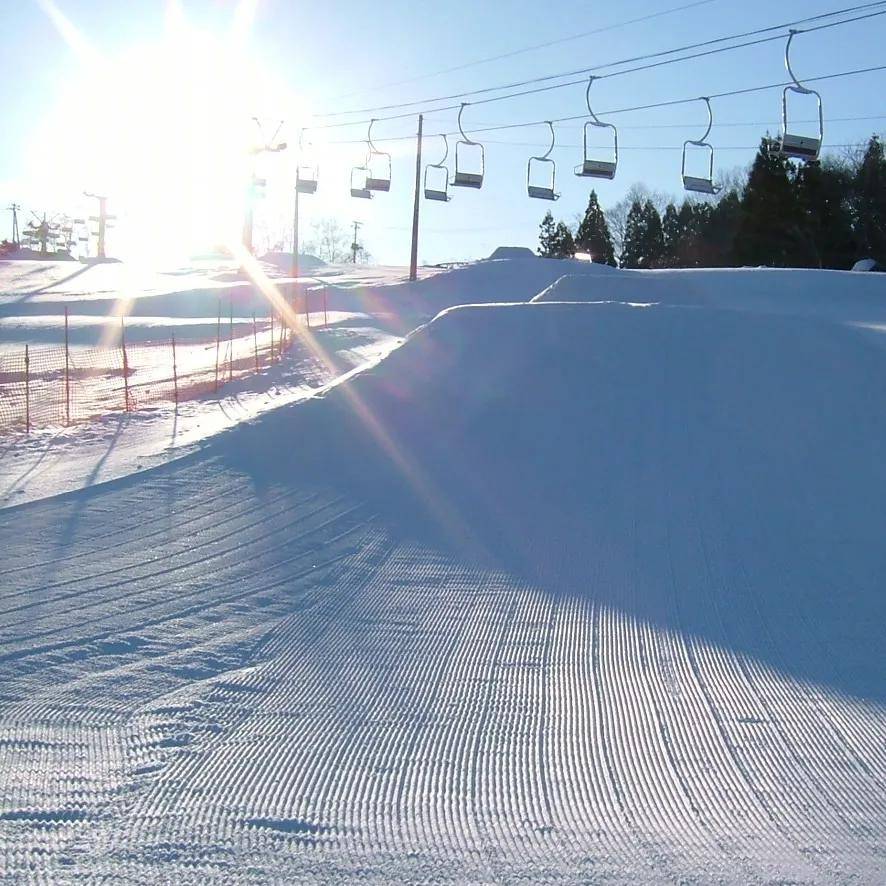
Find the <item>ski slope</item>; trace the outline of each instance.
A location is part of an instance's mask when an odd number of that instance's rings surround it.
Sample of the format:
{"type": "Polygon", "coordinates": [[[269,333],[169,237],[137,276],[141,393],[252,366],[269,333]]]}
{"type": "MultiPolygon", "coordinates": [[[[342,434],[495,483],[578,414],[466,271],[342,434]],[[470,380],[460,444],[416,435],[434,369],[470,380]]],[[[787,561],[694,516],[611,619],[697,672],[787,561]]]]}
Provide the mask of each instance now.
{"type": "Polygon", "coordinates": [[[886,284],[863,275],[802,272],[584,273],[555,262],[521,259],[462,269],[486,304],[447,309],[378,363],[334,382],[309,401],[268,411],[206,440],[199,450],[148,471],[0,512],[0,873],[9,880],[150,883],[260,882],[881,883],[886,879],[886,700],[883,584],[886,516],[886,284]]]}

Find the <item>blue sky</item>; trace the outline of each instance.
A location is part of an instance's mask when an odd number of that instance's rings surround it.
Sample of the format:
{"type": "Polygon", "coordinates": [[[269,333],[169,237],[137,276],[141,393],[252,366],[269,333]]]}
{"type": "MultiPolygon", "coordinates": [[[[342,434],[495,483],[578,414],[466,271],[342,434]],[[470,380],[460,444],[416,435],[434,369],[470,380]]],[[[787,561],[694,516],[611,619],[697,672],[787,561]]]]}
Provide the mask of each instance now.
{"type": "MultiPolygon", "coordinates": [[[[243,170],[230,158],[238,137],[252,137],[248,115],[258,113],[270,128],[279,117],[289,122],[283,137],[295,144],[295,123],[321,123],[320,113],[421,99],[590,66],[853,5],[849,0],[776,7],[763,0],[715,0],[695,8],[444,74],[434,72],[681,5],[680,0],[652,0],[564,7],[551,17],[548,6],[526,2],[371,3],[195,0],[119,3],[102,0],[27,0],[4,14],[4,68],[17,76],[3,79],[4,137],[0,146],[0,200],[39,209],[87,211],[78,196],[84,190],[107,189],[119,218],[117,252],[150,252],[153,240],[195,248],[210,219],[233,216],[243,170]],[[160,237],[162,213],[171,210],[175,220],[160,237]]],[[[552,205],[526,197],[526,159],[547,147],[547,129],[537,126],[476,136],[486,144],[487,176],[481,191],[457,190],[448,205],[422,201],[421,260],[437,261],[480,257],[501,244],[536,245],[538,223],[547,208],[570,222],[583,209],[592,183],[605,206],[615,203],[635,181],[679,196],[680,145],[703,130],[707,115],[701,103],[614,116],[622,148],[616,180],[594,183],[571,174],[580,159],[581,122],[557,124],[558,203],[552,205]]],[[[363,157],[364,146],[328,143],[365,139],[366,124],[311,133],[321,166],[319,193],[303,200],[302,228],[323,215],[363,222],[362,238],[378,262],[400,264],[408,260],[415,156],[413,141],[383,141],[415,132],[415,119],[377,122],[374,137],[393,152],[393,189],[368,202],[351,199],[347,171],[363,157]]],[[[598,111],[760,85],[784,80],[782,41],[596,82],[593,93],[598,111]]],[[[794,67],[801,77],[881,64],[886,16],[796,38],[794,67]]],[[[826,145],[857,142],[886,127],[882,72],[822,84],[826,145]]],[[[726,171],[749,163],[762,132],[777,129],[780,95],[771,91],[714,102],[716,167],[726,171]]],[[[465,128],[576,115],[584,111],[584,87],[572,87],[466,109],[465,128]]],[[[274,232],[288,223],[294,151],[264,158],[259,172],[268,179],[268,192],[258,209],[259,227],[274,232]]],[[[425,116],[426,134],[455,129],[454,111],[425,116]]],[[[437,160],[443,147],[440,138],[425,139],[425,159],[437,160]]],[[[0,231],[8,237],[9,213],[3,213],[0,231]]]]}

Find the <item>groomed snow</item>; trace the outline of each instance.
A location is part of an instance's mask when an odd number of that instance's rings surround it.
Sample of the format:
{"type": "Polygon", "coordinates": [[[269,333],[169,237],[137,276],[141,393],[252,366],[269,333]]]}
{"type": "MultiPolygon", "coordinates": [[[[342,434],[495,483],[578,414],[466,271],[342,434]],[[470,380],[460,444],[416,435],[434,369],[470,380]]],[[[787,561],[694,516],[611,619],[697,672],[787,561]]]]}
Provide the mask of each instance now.
{"type": "MultiPolygon", "coordinates": [[[[885,300],[880,308],[863,275],[784,274],[784,286],[756,271],[633,276],[607,290],[621,273],[594,269],[548,303],[526,301],[574,269],[532,258],[480,263],[462,270],[472,296],[490,304],[447,310],[380,361],[301,403],[268,411],[206,440],[199,450],[148,471],[0,512],[0,867],[11,880],[153,883],[253,882],[880,883],[886,879],[886,699],[883,583],[886,521],[885,300]]],[[[413,286],[353,290],[396,306],[396,291],[433,294],[448,271],[413,286]]]]}

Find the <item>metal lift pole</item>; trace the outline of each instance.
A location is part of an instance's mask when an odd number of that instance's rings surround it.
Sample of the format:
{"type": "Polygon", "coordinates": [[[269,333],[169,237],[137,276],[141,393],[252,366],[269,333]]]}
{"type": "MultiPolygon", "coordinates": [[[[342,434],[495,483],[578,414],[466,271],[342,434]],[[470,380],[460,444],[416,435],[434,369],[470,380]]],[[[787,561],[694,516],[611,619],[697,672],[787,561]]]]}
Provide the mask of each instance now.
{"type": "Polygon", "coordinates": [[[421,165],[422,143],[423,115],[419,113],[418,120],[416,162],[415,187],[412,232],[409,280],[414,282],[417,278],[418,236],[421,192],[421,165]]]}

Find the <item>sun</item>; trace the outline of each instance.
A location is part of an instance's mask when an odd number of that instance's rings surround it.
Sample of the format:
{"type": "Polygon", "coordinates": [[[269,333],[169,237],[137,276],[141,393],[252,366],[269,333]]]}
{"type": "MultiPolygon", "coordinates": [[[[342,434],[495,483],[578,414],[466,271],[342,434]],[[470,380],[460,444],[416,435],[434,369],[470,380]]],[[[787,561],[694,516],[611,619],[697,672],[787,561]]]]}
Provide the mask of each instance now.
{"type": "MultiPolygon", "coordinates": [[[[59,177],[57,192],[69,191],[73,179],[79,189],[109,195],[111,210],[123,215],[118,222],[119,244],[129,257],[179,255],[239,240],[254,160],[249,154],[259,134],[253,118],[288,117],[292,127],[303,112],[294,98],[251,49],[247,31],[253,4],[242,4],[225,33],[214,33],[186,19],[178,4],[170,4],[164,33],[160,40],[122,47],[112,53],[95,54],[56,6],[45,2],[61,32],[78,57],[78,70],[69,78],[37,144],[38,154],[51,144],[55,156],[60,138],[64,141],[64,163],[42,162],[43,171],[59,177]]],[[[282,167],[288,160],[287,156],[259,160],[282,167]]]]}

